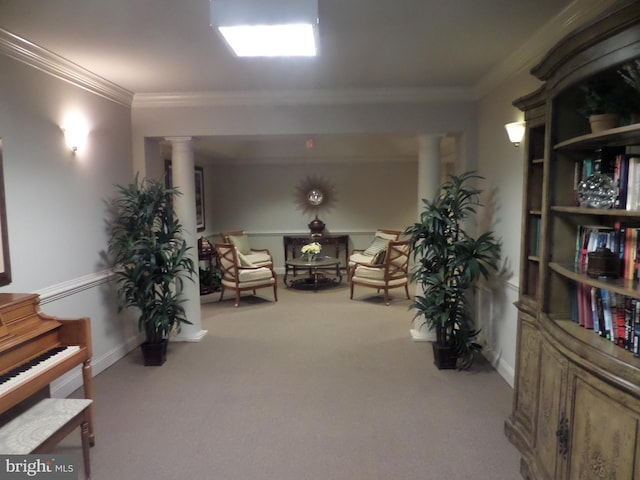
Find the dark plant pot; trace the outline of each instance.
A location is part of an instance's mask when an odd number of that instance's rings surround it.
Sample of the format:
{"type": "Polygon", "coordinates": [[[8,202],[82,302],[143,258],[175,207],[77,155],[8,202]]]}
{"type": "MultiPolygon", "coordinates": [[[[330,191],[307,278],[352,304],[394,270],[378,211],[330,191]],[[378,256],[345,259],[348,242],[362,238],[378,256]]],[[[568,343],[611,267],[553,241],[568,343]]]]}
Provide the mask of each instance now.
{"type": "Polygon", "coordinates": [[[168,342],[165,338],[160,344],[154,344],[145,342],[140,345],[143,354],[144,364],[146,366],[160,366],[165,363],[168,342]]]}
{"type": "Polygon", "coordinates": [[[454,346],[444,346],[439,344],[435,342],[432,342],[433,351],[434,357],[434,363],[438,369],[456,369],[457,365],[457,355],[454,346]]]}

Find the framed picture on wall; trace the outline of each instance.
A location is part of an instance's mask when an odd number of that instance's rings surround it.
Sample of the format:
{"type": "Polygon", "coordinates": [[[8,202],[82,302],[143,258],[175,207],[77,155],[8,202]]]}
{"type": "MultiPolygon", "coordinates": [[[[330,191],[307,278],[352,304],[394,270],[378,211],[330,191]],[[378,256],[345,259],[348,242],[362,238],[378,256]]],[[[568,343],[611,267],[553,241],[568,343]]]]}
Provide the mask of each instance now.
{"type": "Polygon", "coordinates": [[[198,231],[203,231],[205,228],[205,214],[204,191],[204,176],[203,167],[195,166],[195,190],[196,212],[196,226],[198,231]]]}
{"type": "MultiPolygon", "coordinates": [[[[203,167],[196,166],[194,170],[195,192],[195,201],[196,223],[197,231],[199,232],[205,230],[205,216],[204,183],[204,172],[203,167]]],[[[165,162],[165,181],[167,188],[171,188],[173,184],[172,179],[172,167],[171,160],[166,159],[165,162]]]]}
{"type": "Polygon", "coordinates": [[[4,186],[4,180],[2,160],[2,139],[0,139],[0,236],[1,240],[0,245],[0,286],[11,284],[11,272],[9,251],[8,236],[5,195],[4,186]]]}

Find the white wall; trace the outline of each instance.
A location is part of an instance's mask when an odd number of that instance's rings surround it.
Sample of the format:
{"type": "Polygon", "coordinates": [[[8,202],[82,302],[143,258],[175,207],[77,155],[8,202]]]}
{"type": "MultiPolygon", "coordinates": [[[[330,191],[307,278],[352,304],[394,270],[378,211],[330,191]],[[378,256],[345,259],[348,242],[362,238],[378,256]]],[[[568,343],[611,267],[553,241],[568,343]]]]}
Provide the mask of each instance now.
{"type": "MultiPolygon", "coordinates": [[[[329,213],[322,212],[321,218],[332,232],[349,234],[353,248],[366,247],[376,228],[403,228],[417,219],[417,162],[403,162],[395,167],[385,163],[354,163],[348,157],[331,164],[316,162],[310,165],[275,165],[271,158],[267,166],[256,168],[245,165],[205,166],[206,229],[202,234],[209,237],[226,229],[241,228],[256,236],[256,246],[271,249],[276,265],[283,265],[282,233],[308,233],[306,226],[311,218],[303,216],[295,208],[293,193],[296,184],[306,174],[327,177],[336,187],[339,200],[335,210],[329,213]],[[214,200],[220,190],[226,193],[219,201],[214,200]]],[[[132,113],[134,153],[134,167],[147,176],[161,175],[163,159],[153,142],[171,136],[260,135],[396,133],[401,134],[443,134],[455,132],[465,139],[464,150],[470,158],[461,159],[464,165],[475,165],[476,137],[476,103],[469,100],[389,103],[310,103],[306,105],[275,104],[237,105],[217,105],[203,93],[202,98],[194,97],[168,101],[134,101],[132,113]]]]}
{"type": "Polygon", "coordinates": [[[350,234],[352,247],[363,248],[361,237],[366,237],[364,241],[369,243],[372,233],[378,228],[403,229],[416,219],[417,171],[417,161],[351,162],[346,158],[340,162],[305,164],[296,163],[242,164],[208,164],[204,166],[205,175],[206,229],[203,235],[210,237],[226,230],[245,229],[251,236],[256,237],[252,243],[256,248],[270,248],[276,266],[282,266],[284,262],[282,234],[309,234],[308,224],[315,216],[311,213],[304,213],[296,201],[296,188],[309,175],[323,178],[332,188],[335,200],[331,209],[319,211],[318,217],[327,225],[326,232],[350,234]]]}
{"type": "Polygon", "coordinates": [[[482,336],[487,345],[486,354],[503,377],[512,385],[515,368],[515,357],[517,326],[517,311],[513,304],[518,299],[519,275],[520,236],[522,215],[523,157],[526,145],[516,149],[509,141],[504,127],[505,123],[523,120],[524,114],[511,105],[515,99],[533,91],[539,86],[538,81],[527,73],[523,73],[499,86],[481,100],[479,104],[478,129],[478,173],[486,178],[482,183],[484,208],[480,216],[480,229],[485,230],[491,229],[502,242],[502,255],[507,274],[495,285],[483,288],[479,293],[479,317],[483,331],[482,336]]]}
{"type": "MultiPolygon", "coordinates": [[[[131,324],[116,314],[113,290],[102,254],[107,242],[105,200],[114,193],[114,184],[129,182],[132,176],[131,133],[130,109],[55,78],[7,57],[0,56],[0,134],[2,139],[7,217],[12,275],[12,284],[0,288],[0,292],[35,292],[41,294],[43,312],[64,317],[92,317],[95,373],[105,368],[122,355],[134,333],[131,324]],[[66,147],[60,125],[69,110],[79,111],[87,118],[90,128],[86,149],[78,151],[75,155],[66,147]]],[[[77,374],[59,384],[58,393],[65,394],[81,384],[77,374]]]]}
{"type": "Polygon", "coordinates": [[[205,94],[201,99],[188,99],[183,103],[138,104],[135,100],[132,112],[134,155],[134,168],[144,173],[158,171],[157,162],[162,162],[162,157],[150,158],[147,151],[148,138],[160,138],[171,136],[265,135],[390,133],[407,134],[445,134],[451,132],[465,133],[466,151],[475,156],[476,146],[476,104],[472,101],[444,101],[366,104],[355,103],[351,104],[265,105],[221,105],[209,104],[205,94]]]}

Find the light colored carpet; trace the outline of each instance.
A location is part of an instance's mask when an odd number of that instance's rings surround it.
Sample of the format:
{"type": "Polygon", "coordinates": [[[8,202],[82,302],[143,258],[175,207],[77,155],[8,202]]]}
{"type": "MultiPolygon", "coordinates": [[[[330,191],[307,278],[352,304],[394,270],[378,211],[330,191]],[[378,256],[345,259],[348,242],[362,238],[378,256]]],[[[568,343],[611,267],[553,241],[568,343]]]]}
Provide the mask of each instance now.
{"type": "MultiPolygon", "coordinates": [[[[243,297],[238,308],[233,307],[232,293],[227,300],[202,305],[203,327],[210,332],[200,343],[170,343],[167,362],[162,367],[144,367],[137,349],[95,378],[96,446],[91,449],[93,480],[132,479],[294,480],[393,480],[468,479],[513,480],[519,478],[519,454],[503,435],[503,424],[511,409],[512,389],[482,360],[467,372],[439,371],[434,367],[430,344],[411,341],[409,330],[412,313],[401,289],[394,292],[390,307],[372,289],[357,288],[352,302],[346,285],[313,293],[279,288],[280,302],[273,303],[270,289],[258,290],[258,297],[243,297]]],[[[56,450],[61,453],[79,452],[79,434],[73,434],[56,450]]]]}

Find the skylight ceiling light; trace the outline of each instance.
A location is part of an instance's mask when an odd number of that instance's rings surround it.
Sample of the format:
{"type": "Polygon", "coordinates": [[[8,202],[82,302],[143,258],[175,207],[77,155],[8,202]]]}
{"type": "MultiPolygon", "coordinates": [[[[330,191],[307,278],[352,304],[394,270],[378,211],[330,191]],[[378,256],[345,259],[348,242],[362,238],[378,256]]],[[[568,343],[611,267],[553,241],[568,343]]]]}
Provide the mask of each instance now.
{"type": "Polygon", "coordinates": [[[220,31],[237,56],[315,56],[317,51],[315,43],[313,27],[308,24],[288,24],[286,25],[246,25],[242,26],[218,27],[220,31]]]}
{"type": "Polygon", "coordinates": [[[211,0],[211,25],[217,28],[235,53],[239,56],[315,56],[317,52],[317,0],[211,0]]]}

